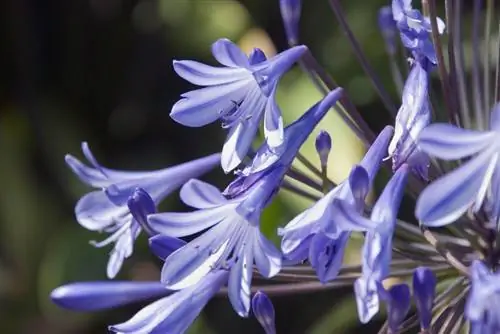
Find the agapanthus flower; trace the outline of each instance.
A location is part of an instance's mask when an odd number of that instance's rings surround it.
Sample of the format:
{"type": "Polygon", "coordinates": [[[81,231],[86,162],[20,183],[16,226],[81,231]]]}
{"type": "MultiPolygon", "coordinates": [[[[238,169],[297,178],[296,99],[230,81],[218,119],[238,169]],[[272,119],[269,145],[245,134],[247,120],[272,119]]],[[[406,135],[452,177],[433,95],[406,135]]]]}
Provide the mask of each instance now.
{"type": "MultiPolygon", "coordinates": [[[[392,9],[393,17],[400,32],[401,40],[404,46],[410,50],[415,58],[420,59],[424,57],[428,59],[431,63],[436,64],[437,62],[436,53],[431,38],[432,27],[429,18],[423,16],[420,11],[412,8],[412,0],[392,0],[392,9]]],[[[445,28],[445,24],[441,19],[437,18],[438,32],[442,34],[445,28]]]]}
{"type": "Polygon", "coordinates": [[[429,163],[429,157],[425,153],[421,151],[417,144],[417,139],[420,133],[431,122],[431,115],[428,85],[429,87],[429,64],[425,61],[414,61],[409,75],[404,86],[402,97],[402,103],[395,120],[395,132],[388,149],[389,156],[392,156],[393,165],[393,169],[397,170],[402,164],[406,163],[410,165],[413,171],[423,179],[427,179],[429,163]]]}
{"type": "Polygon", "coordinates": [[[314,205],[300,214],[278,232],[283,236],[281,246],[284,255],[290,260],[299,262],[308,258],[310,263],[316,268],[319,279],[324,282],[335,278],[341,266],[345,246],[349,238],[350,232],[354,227],[344,221],[338,221],[332,206],[333,201],[337,199],[346,199],[359,210],[363,210],[365,197],[383,159],[390,139],[393,133],[392,127],[386,127],[370,148],[360,163],[358,168],[353,169],[348,179],[330,191],[314,205]]]}
{"type": "Polygon", "coordinates": [[[199,210],[186,213],[164,213],[149,215],[149,223],[154,229],[163,234],[178,237],[190,236],[204,231],[202,234],[166,258],[162,271],[161,281],[170,289],[184,289],[195,284],[212,271],[225,268],[230,271],[228,284],[229,298],[236,312],[241,316],[247,316],[250,308],[251,293],[250,289],[254,262],[262,277],[274,277],[280,271],[282,255],[260,231],[260,220],[261,212],[278,191],[283,178],[298,150],[316,124],[321,120],[328,110],[339,98],[342,91],[337,89],[310,109],[298,120],[285,129],[285,150],[275,158],[267,142],[259,149],[252,166],[254,170],[260,170],[246,175],[242,175],[225,190],[226,197],[216,187],[198,180],[191,180],[182,187],[180,194],[184,203],[199,210]],[[262,169],[260,163],[264,165],[262,169]]]}
{"type": "Polygon", "coordinates": [[[275,321],[275,312],[274,307],[270,299],[265,293],[259,291],[255,293],[252,299],[252,310],[254,315],[264,329],[266,334],[276,334],[275,321]]]}
{"type": "Polygon", "coordinates": [[[214,57],[223,67],[215,67],[189,60],[174,61],[174,69],[179,76],[196,85],[205,87],[182,94],[182,99],[173,106],[170,116],[176,121],[186,126],[195,127],[200,127],[221,119],[224,128],[230,129],[222,151],[221,164],[224,171],[229,172],[238,166],[250,148],[259,126],[261,119],[264,118],[264,135],[270,147],[277,148],[283,144],[283,121],[280,110],[275,101],[275,94],[278,82],[281,77],[302,55],[306,49],[305,45],[293,47],[269,59],[258,49],[254,49],[248,57],[239,47],[227,39],[220,39],[212,45],[212,53],[214,57]]]}
{"type": "Polygon", "coordinates": [[[109,233],[109,237],[102,241],[92,243],[96,247],[102,247],[114,242],[114,247],[109,259],[107,267],[107,274],[109,278],[114,278],[119,271],[125,259],[132,255],[134,242],[143,228],[148,226],[138,221],[137,217],[146,215],[155,211],[155,207],[158,203],[188,180],[206,173],[220,162],[220,154],[215,154],[175,166],[155,171],[122,171],[105,168],[99,164],[89,149],[88,145],[84,142],[81,149],[91,166],[87,166],[71,155],[66,155],[66,162],[76,175],[83,183],[98,189],[83,196],[76,205],[75,210],[76,220],[87,230],[109,233]],[[133,215],[136,210],[137,216],[133,215]],[[131,211],[130,203],[133,207],[131,211]]]}
{"type": "Polygon", "coordinates": [[[415,213],[418,219],[428,226],[441,226],[451,223],[459,218],[471,207],[474,213],[479,211],[486,197],[491,205],[487,213],[493,222],[497,222],[500,212],[499,196],[500,170],[498,162],[500,151],[500,103],[492,109],[490,127],[489,131],[477,131],[464,129],[448,124],[432,124],[423,130],[419,138],[419,145],[421,149],[432,156],[445,160],[455,160],[473,157],[458,168],[436,180],[423,191],[418,200],[415,213]]]}
{"type": "Polygon", "coordinates": [[[402,198],[408,172],[408,167],[404,164],[394,175],[388,183],[381,195],[373,207],[370,219],[365,218],[348,202],[340,200],[335,201],[333,205],[339,221],[346,220],[351,221],[352,225],[365,226],[372,226],[366,234],[362,252],[362,276],[356,280],[354,286],[359,315],[361,322],[366,323],[379,311],[379,301],[378,287],[384,279],[388,277],[390,272],[390,266],[392,255],[392,240],[397,218],[397,214],[402,198]]]}

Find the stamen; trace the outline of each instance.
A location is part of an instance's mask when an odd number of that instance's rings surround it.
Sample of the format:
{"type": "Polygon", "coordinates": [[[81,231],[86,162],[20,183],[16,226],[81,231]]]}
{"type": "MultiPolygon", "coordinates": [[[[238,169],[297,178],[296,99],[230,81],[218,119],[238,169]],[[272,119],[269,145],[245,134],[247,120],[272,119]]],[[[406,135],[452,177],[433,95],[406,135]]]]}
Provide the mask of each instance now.
{"type": "Polygon", "coordinates": [[[395,118],[397,111],[394,104],[391,100],[388,93],[384,88],[379,78],[369,64],[360,46],[350,28],[345,18],[346,17],[340,4],[339,0],[329,0],[330,5],[343,31],[350,43],[353,49],[355,54],[363,69],[366,73],[370,79],[376,91],[379,95],[382,101],[387,109],[391,114],[395,118]]]}

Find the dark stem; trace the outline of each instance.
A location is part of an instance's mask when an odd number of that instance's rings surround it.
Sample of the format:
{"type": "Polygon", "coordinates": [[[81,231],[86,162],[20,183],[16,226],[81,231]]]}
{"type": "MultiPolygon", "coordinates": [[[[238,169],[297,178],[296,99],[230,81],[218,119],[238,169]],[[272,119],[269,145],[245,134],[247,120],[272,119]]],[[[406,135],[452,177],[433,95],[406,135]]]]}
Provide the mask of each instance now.
{"type": "Polygon", "coordinates": [[[482,2],[482,0],[475,0],[473,6],[473,13],[472,36],[472,79],[473,83],[472,86],[474,105],[474,112],[478,129],[485,129],[486,125],[484,121],[483,113],[486,113],[488,111],[483,109],[484,103],[482,100],[482,97],[480,93],[481,89],[480,75],[479,70],[481,62],[480,59],[479,28],[480,22],[480,13],[482,2]]]}

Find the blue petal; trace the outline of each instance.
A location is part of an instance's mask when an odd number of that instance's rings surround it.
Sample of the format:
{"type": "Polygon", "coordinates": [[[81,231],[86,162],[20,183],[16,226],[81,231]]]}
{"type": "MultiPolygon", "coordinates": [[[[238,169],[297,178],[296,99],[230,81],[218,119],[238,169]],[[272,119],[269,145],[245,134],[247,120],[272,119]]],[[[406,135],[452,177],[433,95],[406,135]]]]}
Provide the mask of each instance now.
{"type": "Polygon", "coordinates": [[[82,197],[77,203],[75,208],[75,212],[77,220],[82,226],[89,230],[100,231],[113,224],[117,220],[122,219],[128,212],[128,207],[124,206],[116,206],[111,202],[103,191],[93,191],[82,197]]]}
{"type": "Polygon", "coordinates": [[[212,44],[212,53],[216,60],[223,65],[230,67],[239,67],[248,68],[250,67],[248,58],[239,47],[229,40],[224,38],[218,40],[212,44]]]}
{"type": "Polygon", "coordinates": [[[281,269],[281,265],[282,255],[270,241],[266,239],[264,235],[260,232],[258,228],[254,228],[254,241],[253,256],[255,260],[256,267],[261,275],[268,278],[275,276],[281,269]]]}
{"type": "Polygon", "coordinates": [[[148,222],[152,229],[159,233],[166,235],[177,237],[189,236],[195,234],[223,221],[228,214],[228,212],[233,210],[230,206],[226,205],[219,206],[207,209],[203,209],[184,213],[173,213],[169,212],[154,214],[148,216],[148,222]]]}
{"type": "Polygon", "coordinates": [[[344,200],[335,199],[331,205],[331,211],[332,223],[324,226],[323,230],[326,235],[331,238],[334,239],[338,237],[340,233],[348,231],[352,232],[355,231],[361,232],[373,229],[377,226],[373,221],[364,217],[359,213],[357,208],[344,200]]]}
{"type": "Polygon", "coordinates": [[[275,313],[273,305],[271,301],[267,295],[259,291],[252,297],[252,310],[256,318],[263,328],[266,334],[276,334],[275,321],[275,313]]]}
{"type": "Polygon", "coordinates": [[[461,159],[475,154],[483,150],[490,145],[495,139],[495,134],[491,132],[482,132],[463,129],[447,124],[431,124],[422,131],[419,137],[418,142],[419,148],[431,155],[444,160],[452,160],[461,159]]]}
{"type": "MultiPolygon", "coordinates": [[[[440,226],[448,224],[459,218],[474,202],[477,198],[479,194],[483,193],[484,189],[489,183],[497,157],[495,147],[486,150],[460,167],[446,175],[436,180],[424,189],[416,203],[415,215],[422,223],[428,226],[440,226]]],[[[477,201],[476,205],[482,204],[477,201]]]]}
{"type": "Polygon", "coordinates": [[[284,140],[284,136],[283,119],[281,113],[281,111],[276,103],[274,96],[275,94],[275,89],[271,94],[271,96],[268,100],[266,106],[264,118],[264,133],[266,140],[267,144],[272,148],[278,147],[282,145],[284,140]]]}
{"type": "Polygon", "coordinates": [[[85,183],[94,187],[104,187],[110,184],[111,180],[99,170],[94,168],[89,167],[84,164],[76,158],[68,154],[64,157],[67,164],[81,181],[85,183]]]}
{"type": "Polygon", "coordinates": [[[239,68],[215,67],[194,61],[187,60],[177,61],[174,60],[173,65],[174,70],[179,76],[195,85],[204,86],[221,85],[244,79],[250,75],[249,71],[245,69],[239,68]]]}
{"type": "Polygon", "coordinates": [[[114,325],[109,328],[112,331],[125,334],[152,333],[158,334],[163,333],[184,333],[199,314],[208,301],[212,298],[227,280],[227,272],[223,271],[217,271],[209,274],[198,284],[180,291],[157,301],[145,307],[125,323],[114,325]]]}
{"type": "Polygon", "coordinates": [[[354,290],[356,298],[357,309],[359,318],[362,323],[367,323],[378,313],[379,309],[379,298],[377,285],[376,281],[362,276],[355,281],[354,286],[354,290]]]}
{"type": "Polygon", "coordinates": [[[251,287],[253,260],[253,252],[251,243],[247,243],[245,246],[244,244],[238,254],[238,260],[235,265],[231,268],[228,286],[228,296],[233,308],[240,317],[247,317],[250,309],[251,299],[251,287]]]}
{"type": "Polygon", "coordinates": [[[180,124],[191,127],[200,127],[213,122],[222,117],[224,113],[234,108],[234,101],[241,101],[246,94],[249,86],[253,82],[246,80],[239,80],[227,84],[207,87],[199,89],[183,94],[183,98],[174,104],[170,113],[170,117],[180,124]]]}
{"type": "Polygon", "coordinates": [[[307,259],[309,252],[310,244],[315,234],[300,234],[300,236],[296,236],[297,233],[289,233],[284,236],[281,241],[281,248],[286,261],[285,260],[283,264],[291,265],[295,264],[300,263],[307,259]]]}
{"type": "Polygon", "coordinates": [[[386,154],[389,142],[394,132],[394,128],[391,126],[386,126],[380,133],[375,140],[367,152],[362,160],[359,164],[361,166],[367,171],[370,183],[374,180],[375,176],[379,169],[381,163],[386,154]]]}
{"type": "Polygon", "coordinates": [[[263,62],[267,60],[267,58],[265,54],[261,49],[257,48],[253,48],[251,52],[250,51],[249,59],[250,65],[256,65],[263,62]]]}
{"type": "Polygon", "coordinates": [[[432,317],[432,308],[434,300],[435,295],[436,283],[436,278],[433,272],[429,269],[425,267],[419,267],[415,269],[413,277],[413,293],[418,311],[419,315],[420,323],[422,329],[426,329],[430,328],[431,321],[432,317]]]}
{"type": "Polygon", "coordinates": [[[352,169],[348,178],[349,185],[356,204],[360,204],[364,205],[365,198],[369,191],[370,186],[370,182],[367,171],[363,167],[355,165],[352,169]]]}
{"type": "Polygon", "coordinates": [[[351,233],[341,233],[337,239],[331,239],[327,237],[322,233],[317,233],[313,238],[310,245],[309,254],[309,260],[312,266],[316,271],[318,278],[323,284],[336,278],[341,268],[344,256],[345,249],[351,233]]]}
{"type": "Polygon", "coordinates": [[[410,308],[410,290],[407,284],[398,284],[391,286],[387,292],[387,308],[389,328],[391,332],[397,333],[401,324],[405,318],[410,308]]]}
{"type": "Polygon", "coordinates": [[[132,195],[128,198],[127,205],[130,212],[134,218],[143,228],[147,229],[148,227],[147,216],[150,214],[155,213],[156,209],[155,203],[148,193],[144,189],[140,188],[136,188],[132,195]]]}
{"type": "Polygon", "coordinates": [[[186,245],[186,242],[181,239],[164,235],[159,234],[149,238],[149,246],[152,252],[163,261],[176,250],[186,245]]]}
{"type": "Polygon", "coordinates": [[[158,282],[143,282],[121,281],[96,281],[94,282],[82,282],[72,283],[59,287],[52,291],[50,296],[53,302],[61,307],[73,310],[82,311],[93,311],[107,309],[149,299],[156,297],[163,297],[171,292],[158,282]]]}
{"type": "Polygon", "coordinates": [[[171,289],[182,289],[197,283],[205,276],[220,264],[224,259],[223,257],[231,247],[231,241],[236,238],[234,231],[239,224],[229,220],[215,226],[173,253],[166,259],[162,269],[161,278],[161,282],[171,289]]]}
{"type": "Polygon", "coordinates": [[[497,103],[493,108],[490,115],[490,129],[494,131],[499,132],[500,130],[500,103],[497,103]]]}
{"type": "Polygon", "coordinates": [[[280,0],[280,10],[284,25],[286,34],[289,44],[296,44],[298,41],[298,29],[301,10],[302,0],[280,0]]]}
{"type": "Polygon", "coordinates": [[[195,208],[201,209],[210,208],[221,205],[227,202],[225,198],[221,193],[219,189],[214,186],[202,181],[195,179],[191,179],[183,185],[180,191],[180,196],[183,202],[188,205],[195,208]]]}

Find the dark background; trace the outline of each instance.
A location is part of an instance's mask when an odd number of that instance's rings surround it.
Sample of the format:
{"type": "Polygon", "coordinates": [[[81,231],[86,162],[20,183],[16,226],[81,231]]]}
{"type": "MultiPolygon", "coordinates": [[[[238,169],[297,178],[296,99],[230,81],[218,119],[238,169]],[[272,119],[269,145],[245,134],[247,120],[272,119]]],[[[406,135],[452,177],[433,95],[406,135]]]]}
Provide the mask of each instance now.
{"type": "MultiPolygon", "coordinates": [[[[218,124],[196,129],[183,127],[170,119],[169,112],[179,95],[193,87],[173,74],[172,59],[194,59],[211,63],[210,44],[218,38],[227,37],[240,44],[245,51],[259,45],[269,54],[287,48],[277,0],[66,0],[3,0],[0,5],[0,250],[0,333],[105,333],[107,325],[125,321],[142,306],[135,305],[108,312],[81,314],[62,310],[51,304],[48,295],[55,287],[70,281],[104,279],[109,248],[94,249],[87,241],[104,237],[84,230],[74,219],[73,208],[78,198],[88,190],[71,173],[64,163],[64,154],[69,153],[81,158],[80,141],[88,141],[98,160],[107,167],[121,169],[157,169],[219,151],[225,136],[218,124]]],[[[364,116],[376,131],[391,121],[362,71],[325,0],[304,0],[301,24],[302,40],[342,86],[346,88],[364,116]]],[[[376,332],[375,327],[359,329],[351,290],[276,298],[278,333],[343,333],[376,332]]],[[[378,0],[343,0],[348,19],[365,52],[395,101],[399,100],[394,89],[381,37],[376,25],[378,8],[390,1],[378,0]]],[[[256,321],[240,319],[231,309],[227,300],[219,298],[211,302],[190,333],[261,333],[256,321]]],[[[288,122],[321,97],[296,67],[284,79],[279,94],[279,101],[288,122]]],[[[345,176],[348,166],[359,159],[362,149],[337,118],[331,118],[323,126],[331,130],[335,146],[331,171],[333,179],[345,176]]],[[[127,260],[119,279],[158,279],[158,263],[147,251],[145,238],[141,235],[133,257],[127,260]]],[[[276,226],[284,224],[297,213],[297,201],[285,195],[278,198],[265,215],[262,226],[273,239],[276,226]]],[[[204,178],[221,187],[230,182],[230,177],[216,170],[204,178]]],[[[175,196],[170,196],[162,206],[163,210],[186,210],[175,196]]],[[[311,142],[304,152],[315,160],[311,142]]]]}

